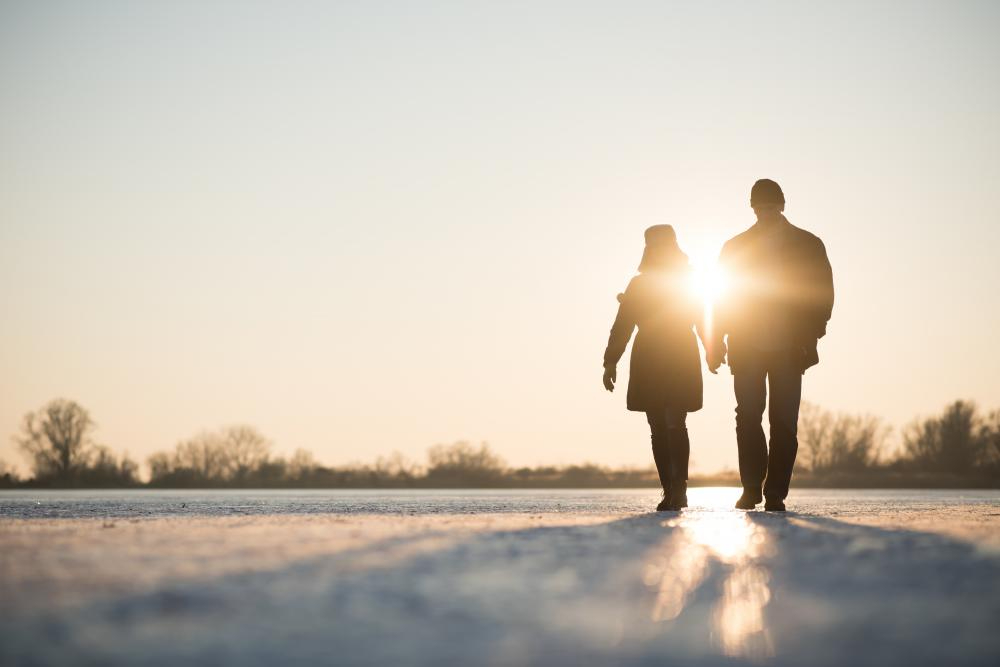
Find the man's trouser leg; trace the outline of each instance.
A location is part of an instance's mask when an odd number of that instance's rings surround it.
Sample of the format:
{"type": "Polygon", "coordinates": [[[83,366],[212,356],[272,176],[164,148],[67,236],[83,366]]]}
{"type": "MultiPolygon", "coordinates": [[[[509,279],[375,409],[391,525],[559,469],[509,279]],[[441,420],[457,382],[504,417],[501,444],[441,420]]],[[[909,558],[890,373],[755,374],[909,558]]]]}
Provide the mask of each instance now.
{"type": "Polygon", "coordinates": [[[762,419],[767,397],[765,382],[766,370],[762,363],[746,360],[734,373],[734,390],[737,403],[736,412],[736,429],[740,475],[744,490],[759,497],[766,473],[768,457],[766,440],[762,426],[762,419]]]}
{"type": "Polygon", "coordinates": [[[797,425],[801,396],[802,374],[792,354],[780,353],[774,355],[768,366],[768,378],[769,392],[768,411],[770,426],[770,438],[764,494],[767,499],[784,500],[787,496],[798,446],[797,435],[797,425]]]}

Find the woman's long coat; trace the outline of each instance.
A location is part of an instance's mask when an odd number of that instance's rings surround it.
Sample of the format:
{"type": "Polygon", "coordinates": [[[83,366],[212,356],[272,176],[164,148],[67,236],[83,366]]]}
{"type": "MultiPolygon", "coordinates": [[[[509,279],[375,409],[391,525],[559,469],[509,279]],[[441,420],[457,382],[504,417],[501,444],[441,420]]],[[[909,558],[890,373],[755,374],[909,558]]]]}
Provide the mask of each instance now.
{"type": "Polygon", "coordinates": [[[687,270],[665,272],[660,271],[641,273],[631,280],[625,292],[619,296],[620,306],[610,334],[604,357],[605,366],[616,365],[623,354],[634,329],[638,329],[631,356],[629,384],[627,394],[627,409],[631,411],[655,411],[669,408],[692,412],[701,409],[703,402],[703,388],[699,349],[693,328],[701,322],[701,310],[687,288],[687,270]]]}

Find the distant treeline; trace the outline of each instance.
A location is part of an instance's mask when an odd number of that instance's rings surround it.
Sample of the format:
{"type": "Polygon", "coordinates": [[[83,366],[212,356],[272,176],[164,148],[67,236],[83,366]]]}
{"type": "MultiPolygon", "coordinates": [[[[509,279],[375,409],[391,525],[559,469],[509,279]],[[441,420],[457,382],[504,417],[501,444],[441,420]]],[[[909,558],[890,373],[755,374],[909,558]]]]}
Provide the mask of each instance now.
{"type": "MultiPolygon", "coordinates": [[[[271,454],[272,443],[252,426],[233,426],[195,436],[148,458],[149,482],[140,480],[138,464],[125,454],[119,455],[93,441],[94,422],[87,411],[75,402],[59,399],[25,416],[21,432],[15,439],[31,464],[32,477],[22,480],[0,460],[0,487],[19,488],[567,488],[655,487],[658,483],[653,467],[615,469],[591,464],[511,468],[485,443],[477,446],[464,442],[430,447],[425,465],[413,462],[396,453],[372,463],[330,467],[317,463],[310,452],[299,449],[289,458],[271,454]]],[[[888,451],[890,429],[877,417],[832,413],[808,404],[802,408],[799,433],[800,445],[795,484],[802,487],[929,488],[1000,488],[1000,410],[982,414],[971,401],[955,401],[939,415],[914,421],[903,431],[901,445],[893,454],[888,451]]],[[[738,475],[733,471],[693,478],[692,485],[738,485],[738,475]]]]}

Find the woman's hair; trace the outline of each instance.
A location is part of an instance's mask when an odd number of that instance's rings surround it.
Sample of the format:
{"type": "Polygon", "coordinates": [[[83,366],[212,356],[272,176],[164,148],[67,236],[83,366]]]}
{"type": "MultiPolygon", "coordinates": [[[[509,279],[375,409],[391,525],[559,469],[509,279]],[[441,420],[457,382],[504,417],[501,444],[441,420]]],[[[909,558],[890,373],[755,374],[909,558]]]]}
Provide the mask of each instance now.
{"type": "Polygon", "coordinates": [[[686,267],[688,263],[688,258],[679,247],[673,227],[669,225],[663,224],[652,226],[645,231],[645,246],[642,258],[638,267],[639,272],[676,269],[686,267]]]}

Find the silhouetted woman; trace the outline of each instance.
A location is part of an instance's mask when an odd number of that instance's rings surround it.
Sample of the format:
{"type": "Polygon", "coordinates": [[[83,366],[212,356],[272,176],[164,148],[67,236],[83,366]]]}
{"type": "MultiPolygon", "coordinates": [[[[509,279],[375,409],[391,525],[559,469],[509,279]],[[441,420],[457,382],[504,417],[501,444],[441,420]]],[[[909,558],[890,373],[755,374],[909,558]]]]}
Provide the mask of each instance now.
{"type": "Polygon", "coordinates": [[[680,249],[671,225],[657,225],[645,230],[646,246],[638,268],[639,274],[631,280],[625,292],[618,297],[620,304],[604,356],[604,386],[612,392],[616,381],[616,366],[626,347],[634,329],[638,329],[631,357],[627,404],[627,410],[645,412],[650,426],[653,456],[664,493],[656,511],[677,510],[687,506],[687,483],[690,446],[686,422],[687,413],[702,408],[702,381],[699,351],[693,327],[700,324],[701,308],[691,294],[688,283],[690,270],[687,256],[680,249]]]}

